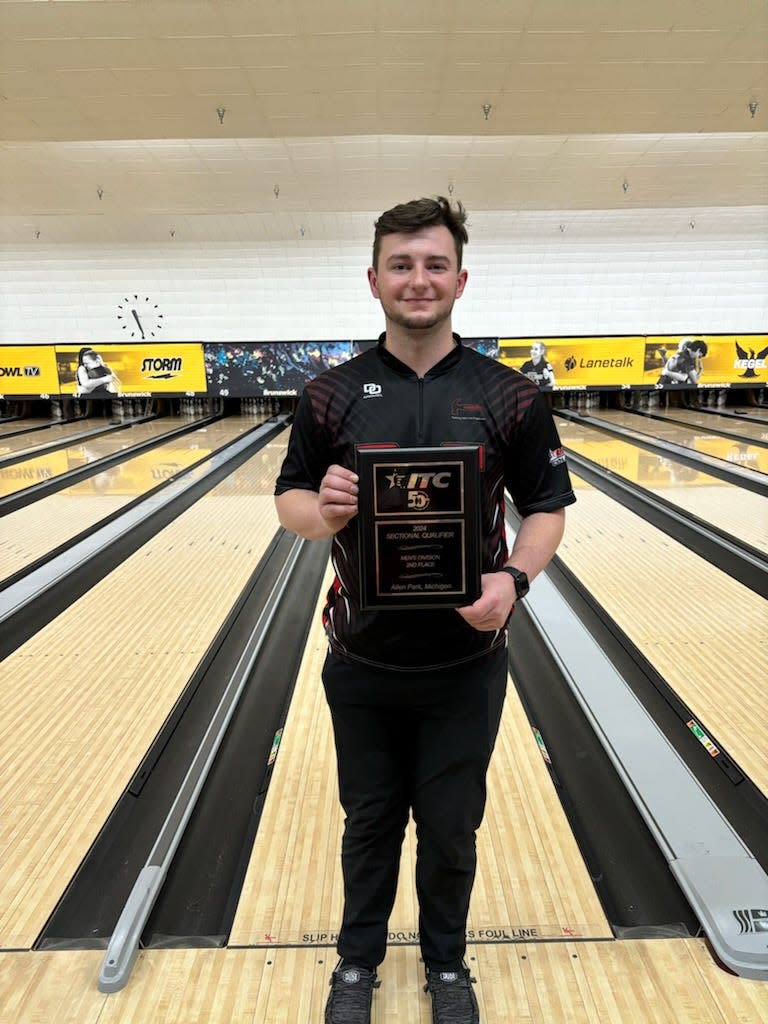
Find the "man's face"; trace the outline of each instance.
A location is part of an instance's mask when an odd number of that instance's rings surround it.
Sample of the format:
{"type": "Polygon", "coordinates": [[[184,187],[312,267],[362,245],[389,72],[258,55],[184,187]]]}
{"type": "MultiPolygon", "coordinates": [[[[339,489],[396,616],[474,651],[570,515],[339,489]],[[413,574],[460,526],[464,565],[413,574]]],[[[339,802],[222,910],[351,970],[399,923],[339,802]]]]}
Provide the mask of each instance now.
{"type": "Polygon", "coordinates": [[[398,233],[385,235],[381,240],[377,267],[367,270],[372,295],[380,301],[387,320],[410,330],[429,329],[450,318],[454,302],[463,292],[467,278],[467,270],[458,270],[454,239],[447,227],[440,225],[422,229],[413,233],[398,233]]]}

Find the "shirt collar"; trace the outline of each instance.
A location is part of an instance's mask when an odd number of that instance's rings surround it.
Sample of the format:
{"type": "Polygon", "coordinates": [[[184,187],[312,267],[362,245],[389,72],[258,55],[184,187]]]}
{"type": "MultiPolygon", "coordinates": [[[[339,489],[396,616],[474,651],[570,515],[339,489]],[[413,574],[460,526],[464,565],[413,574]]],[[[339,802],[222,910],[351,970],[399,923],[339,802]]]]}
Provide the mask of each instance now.
{"type": "MultiPolygon", "coordinates": [[[[377,354],[384,364],[402,376],[417,377],[414,371],[385,348],[386,332],[383,332],[379,337],[377,345],[377,354]]],[[[462,357],[462,340],[458,334],[452,333],[453,338],[456,344],[449,353],[426,373],[425,377],[439,376],[454,367],[462,357]]]]}

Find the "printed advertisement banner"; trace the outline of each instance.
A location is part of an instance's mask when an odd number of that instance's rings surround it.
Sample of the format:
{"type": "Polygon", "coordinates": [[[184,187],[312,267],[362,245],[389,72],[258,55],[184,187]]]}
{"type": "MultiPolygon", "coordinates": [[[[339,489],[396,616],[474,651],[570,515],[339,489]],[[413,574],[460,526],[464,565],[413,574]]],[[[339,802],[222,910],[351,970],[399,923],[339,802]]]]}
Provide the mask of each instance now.
{"type": "MultiPolygon", "coordinates": [[[[227,397],[268,397],[299,396],[308,382],[325,370],[341,364],[376,345],[376,340],[329,341],[204,344],[205,365],[209,394],[227,397]]],[[[463,344],[493,358],[498,356],[498,343],[496,338],[462,338],[463,344]]]]}
{"type": "Polygon", "coordinates": [[[163,344],[106,345],[93,348],[86,346],[55,346],[60,393],[86,398],[107,399],[117,396],[186,395],[206,395],[206,381],[202,345],[189,343],[163,344]]]}
{"type": "Polygon", "coordinates": [[[645,341],[643,384],[667,388],[699,386],[748,385],[759,386],[768,382],[768,335],[700,335],[648,336],[645,341]]]}
{"type": "Polygon", "coordinates": [[[637,385],[643,383],[643,364],[644,338],[640,336],[618,336],[610,337],[503,338],[499,340],[499,361],[520,371],[545,390],[583,389],[589,387],[613,387],[637,385]]]}
{"type": "Polygon", "coordinates": [[[53,346],[42,345],[38,346],[4,345],[0,347],[0,396],[35,398],[58,394],[59,386],[55,353],[53,346]]]}
{"type": "Polygon", "coordinates": [[[205,368],[209,394],[218,396],[241,397],[298,396],[306,384],[324,370],[345,362],[360,351],[352,341],[317,341],[309,342],[226,343],[204,345],[205,368]]]}

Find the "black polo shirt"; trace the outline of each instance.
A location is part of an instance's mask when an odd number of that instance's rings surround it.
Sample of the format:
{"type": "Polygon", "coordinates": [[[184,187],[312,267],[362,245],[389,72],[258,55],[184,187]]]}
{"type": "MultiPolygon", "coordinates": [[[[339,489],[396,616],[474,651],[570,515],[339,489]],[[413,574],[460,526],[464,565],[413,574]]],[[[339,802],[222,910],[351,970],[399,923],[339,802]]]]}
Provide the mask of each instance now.
{"type": "MultiPolygon", "coordinates": [[[[466,347],[455,334],[457,346],[422,378],[385,349],[382,336],[377,347],[320,375],[307,386],[299,401],[286,456],[276,484],[276,495],[295,488],[317,491],[328,466],[335,463],[354,470],[356,444],[392,444],[404,447],[464,443],[484,446],[484,468],[481,476],[482,572],[498,570],[508,558],[504,529],[504,489],[508,490],[520,515],[559,509],[575,501],[561,444],[548,405],[536,386],[522,374],[466,347]]],[[[359,607],[358,529],[356,517],[333,537],[332,556],[336,577],[328,593],[324,621],[331,646],[340,657],[401,670],[433,669],[477,658],[505,643],[505,631],[478,632],[452,609],[385,610],[363,611],[359,607]]]]}

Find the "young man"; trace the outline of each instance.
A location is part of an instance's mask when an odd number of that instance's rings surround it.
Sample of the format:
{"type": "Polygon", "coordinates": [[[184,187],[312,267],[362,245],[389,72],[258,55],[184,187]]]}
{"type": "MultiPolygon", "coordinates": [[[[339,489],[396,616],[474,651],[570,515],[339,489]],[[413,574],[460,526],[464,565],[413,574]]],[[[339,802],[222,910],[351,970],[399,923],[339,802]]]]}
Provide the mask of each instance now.
{"type": "Polygon", "coordinates": [[[276,501],[281,524],[309,539],[333,536],[332,557],[336,575],[323,615],[330,647],[322,674],[336,741],[340,799],[347,816],[341,851],[346,900],[338,943],[339,963],[332,976],[325,1024],[368,1024],[377,966],[384,960],[388,920],[396,893],[401,846],[410,810],[416,823],[420,942],[435,1024],[477,1024],[480,1016],[464,959],[466,922],[475,870],[475,833],[484,815],[486,773],[501,716],[507,678],[506,625],[515,603],[555,553],[564,529],[564,507],[574,501],[561,445],[545,400],[526,377],[464,347],[451,328],[452,309],[468,281],[462,262],[466,212],[442,197],[399,204],[377,220],[368,285],[384,311],[386,329],[377,347],[311,381],[299,401],[287,455],[277,482],[276,501]],[[356,445],[436,446],[458,443],[481,446],[482,594],[473,604],[455,609],[361,610],[358,564],[356,445]],[[504,535],[504,486],[523,518],[510,558],[504,535]]]}

